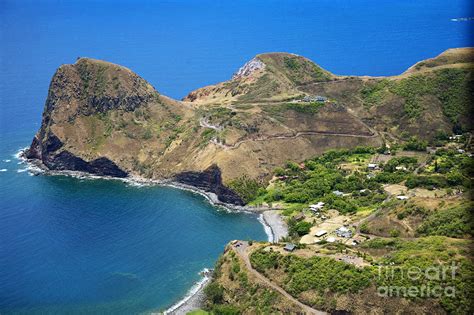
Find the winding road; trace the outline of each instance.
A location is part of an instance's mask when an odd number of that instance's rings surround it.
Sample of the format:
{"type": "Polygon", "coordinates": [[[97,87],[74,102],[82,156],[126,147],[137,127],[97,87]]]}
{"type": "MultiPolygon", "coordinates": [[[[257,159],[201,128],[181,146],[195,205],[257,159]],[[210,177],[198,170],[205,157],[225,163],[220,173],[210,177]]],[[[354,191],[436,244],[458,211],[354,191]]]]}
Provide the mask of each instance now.
{"type": "MultiPolygon", "coordinates": [[[[356,116],[348,111],[347,110],[347,114],[355,118],[365,127],[372,133],[371,135],[363,134],[341,133],[326,131],[317,131],[311,130],[294,132],[290,134],[279,134],[264,136],[257,138],[249,138],[238,141],[231,145],[222,143],[218,141],[214,138],[210,140],[210,142],[225,149],[236,149],[244,143],[249,142],[259,142],[275,140],[288,140],[295,139],[299,137],[315,135],[336,136],[342,137],[365,138],[374,138],[379,136],[378,132],[361,120],[356,116]]],[[[199,122],[201,127],[206,128],[212,129],[218,131],[222,131],[224,127],[210,124],[205,118],[201,118],[199,122]]]]}
{"type": "Polygon", "coordinates": [[[252,267],[248,254],[248,246],[249,248],[248,242],[242,241],[238,243],[242,244],[238,247],[233,246],[234,251],[238,254],[245,263],[247,270],[257,277],[259,280],[269,287],[282,294],[285,298],[289,300],[294,304],[300,307],[306,314],[327,315],[328,313],[314,309],[307,305],[301,302],[296,299],[282,288],[276,284],[271,281],[252,267]]]}
{"type": "Polygon", "coordinates": [[[219,142],[214,139],[210,141],[216,145],[217,145],[227,149],[236,149],[242,144],[248,142],[254,142],[269,141],[277,139],[282,139],[286,140],[293,139],[304,136],[313,135],[317,135],[338,136],[345,137],[368,138],[373,138],[378,136],[377,134],[367,135],[357,134],[339,133],[319,131],[301,131],[295,133],[291,135],[273,135],[257,138],[252,138],[241,140],[231,145],[224,144],[219,142]]]}

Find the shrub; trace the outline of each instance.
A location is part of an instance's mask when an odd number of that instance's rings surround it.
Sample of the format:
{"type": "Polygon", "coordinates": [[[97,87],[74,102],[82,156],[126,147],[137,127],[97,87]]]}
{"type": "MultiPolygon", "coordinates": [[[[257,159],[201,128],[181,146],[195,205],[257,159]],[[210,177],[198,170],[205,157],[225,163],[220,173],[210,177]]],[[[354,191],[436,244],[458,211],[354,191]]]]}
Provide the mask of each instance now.
{"type": "Polygon", "coordinates": [[[210,284],[205,287],[204,292],[206,296],[207,299],[214,304],[218,304],[222,302],[223,300],[224,289],[222,286],[215,282],[211,282],[210,284]]]}
{"type": "Polygon", "coordinates": [[[235,179],[228,183],[229,188],[239,195],[245,203],[247,203],[255,199],[259,194],[264,193],[264,187],[262,183],[245,175],[236,179],[235,179]]]}
{"type": "Polygon", "coordinates": [[[471,214],[472,205],[467,205],[463,206],[458,206],[444,210],[440,210],[428,216],[418,228],[417,230],[417,234],[422,235],[439,235],[458,238],[474,235],[473,230],[474,220],[471,214]]]}
{"type": "Polygon", "coordinates": [[[294,222],[294,220],[290,220],[289,223],[289,233],[293,235],[293,234],[297,234],[298,236],[302,236],[308,234],[310,231],[311,226],[312,228],[312,224],[308,222],[304,221],[298,222],[294,222]]]}
{"type": "Polygon", "coordinates": [[[405,150],[420,151],[426,151],[427,143],[428,142],[420,140],[416,137],[411,137],[407,143],[405,143],[404,148],[405,150]]]}

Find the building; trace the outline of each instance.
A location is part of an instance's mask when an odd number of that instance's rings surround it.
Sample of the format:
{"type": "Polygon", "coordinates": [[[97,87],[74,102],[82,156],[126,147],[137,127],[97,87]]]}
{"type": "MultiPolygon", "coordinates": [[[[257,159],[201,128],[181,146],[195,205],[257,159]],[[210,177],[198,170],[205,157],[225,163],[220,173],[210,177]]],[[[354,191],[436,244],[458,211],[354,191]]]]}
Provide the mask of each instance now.
{"type": "Polygon", "coordinates": [[[300,213],[293,217],[293,219],[297,221],[301,221],[301,220],[305,219],[305,216],[303,212],[300,212],[300,213]]]}
{"type": "Polygon", "coordinates": [[[326,97],[317,95],[315,96],[306,96],[301,100],[304,102],[326,102],[328,99],[326,97]]]}
{"type": "Polygon", "coordinates": [[[317,212],[321,210],[322,210],[325,204],[324,202],[319,202],[316,204],[309,205],[310,210],[315,211],[313,212],[317,212]]]}
{"type": "Polygon", "coordinates": [[[410,198],[408,196],[400,195],[396,197],[398,198],[396,199],[401,200],[406,200],[410,198]]]}
{"type": "Polygon", "coordinates": [[[351,238],[353,234],[352,235],[352,231],[347,228],[348,227],[342,226],[335,230],[337,236],[347,238],[351,238]]]}
{"type": "Polygon", "coordinates": [[[332,193],[337,196],[342,196],[345,194],[343,192],[336,190],[337,191],[333,191],[332,193]]]}
{"type": "Polygon", "coordinates": [[[374,163],[369,163],[368,165],[368,169],[370,170],[374,170],[378,169],[378,165],[374,163]]]}
{"type": "Polygon", "coordinates": [[[325,240],[329,243],[333,243],[336,242],[336,239],[333,237],[329,237],[325,240]]]}
{"type": "Polygon", "coordinates": [[[319,230],[321,231],[317,231],[315,234],[316,237],[320,237],[328,233],[327,232],[326,230],[319,230]]]}
{"type": "Polygon", "coordinates": [[[284,250],[289,251],[287,252],[291,252],[295,250],[296,249],[296,245],[292,243],[289,243],[285,245],[284,250]]]}

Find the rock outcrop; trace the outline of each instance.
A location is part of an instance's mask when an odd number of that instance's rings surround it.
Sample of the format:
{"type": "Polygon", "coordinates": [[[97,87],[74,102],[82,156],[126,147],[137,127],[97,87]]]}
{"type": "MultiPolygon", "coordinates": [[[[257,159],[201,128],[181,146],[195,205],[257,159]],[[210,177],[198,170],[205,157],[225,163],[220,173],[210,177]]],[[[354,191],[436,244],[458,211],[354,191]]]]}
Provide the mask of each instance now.
{"type": "Polygon", "coordinates": [[[237,194],[227,187],[223,185],[222,180],[221,171],[217,165],[213,165],[208,168],[202,172],[184,172],[176,175],[175,180],[180,183],[196,187],[205,191],[213,193],[217,195],[220,201],[230,204],[239,205],[244,205],[243,201],[237,194]]]}
{"type": "Polygon", "coordinates": [[[42,162],[42,164],[51,170],[62,170],[75,171],[88,173],[103,176],[108,176],[122,178],[129,176],[125,171],[121,170],[116,164],[107,158],[103,157],[95,159],[91,161],[86,161],[78,157],[66,150],[60,150],[64,144],[54,134],[50,133],[43,142],[35,136],[29,149],[25,153],[25,157],[29,159],[36,159],[42,162]]]}

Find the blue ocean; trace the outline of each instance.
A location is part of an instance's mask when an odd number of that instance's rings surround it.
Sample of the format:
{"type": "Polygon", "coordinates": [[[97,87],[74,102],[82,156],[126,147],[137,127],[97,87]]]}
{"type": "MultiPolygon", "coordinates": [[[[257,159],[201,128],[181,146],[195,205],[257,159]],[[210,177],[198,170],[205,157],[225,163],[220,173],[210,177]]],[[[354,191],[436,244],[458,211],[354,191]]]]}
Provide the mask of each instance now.
{"type": "Polygon", "coordinates": [[[75,178],[60,176],[31,176],[14,154],[28,145],[39,127],[50,80],[58,65],[75,62],[78,56],[102,59],[128,67],[150,82],[160,93],[180,99],[193,89],[228,79],[235,70],[259,52],[284,51],[306,56],[331,72],[352,75],[392,75],[401,73],[417,61],[434,56],[449,48],[474,45],[474,22],[454,19],[473,16],[470,0],[428,1],[325,0],[223,1],[206,0],[132,1],[0,0],[0,314],[31,313],[133,314],[164,310],[181,299],[200,277],[199,271],[212,266],[228,241],[235,239],[265,240],[267,236],[255,215],[228,212],[211,206],[199,195],[167,187],[139,187],[119,181],[75,178]]]}

